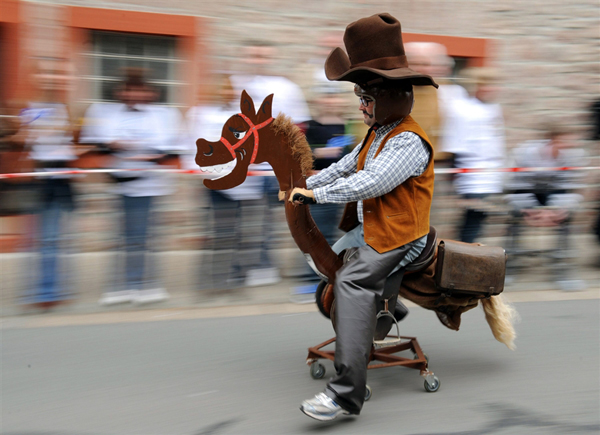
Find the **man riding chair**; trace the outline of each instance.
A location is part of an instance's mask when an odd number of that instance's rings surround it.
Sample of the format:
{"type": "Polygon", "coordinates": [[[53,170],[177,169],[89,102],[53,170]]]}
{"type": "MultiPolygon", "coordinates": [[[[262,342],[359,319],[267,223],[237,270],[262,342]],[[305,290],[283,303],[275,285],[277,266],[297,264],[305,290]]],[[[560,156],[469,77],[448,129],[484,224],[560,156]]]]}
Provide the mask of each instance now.
{"type": "MultiPolygon", "coordinates": [[[[352,82],[360,103],[359,108],[369,129],[361,145],[339,161],[306,180],[307,189],[295,188],[289,196],[291,202],[297,193],[313,199],[317,203],[347,203],[341,228],[348,232],[332,247],[336,253],[354,248],[351,257],[337,273],[334,285],[336,337],[335,365],[336,373],[323,392],[303,402],[300,410],[316,420],[332,420],[342,413],[359,415],[365,399],[367,368],[374,337],[390,331],[376,331],[376,317],[384,301],[397,297],[402,277],[408,265],[418,257],[424,249],[430,229],[429,217],[434,184],[433,150],[427,135],[409,115],[413,105],[412,85],[438,87],[431,77],[411,71],[406,60],[399,21],[386,12],[358,20],[345,28],[344,43],[348,54],[338,47],[332,51],[325,63],[326,76],[331,80],[352,82]]],[[[398,321],[407,314],[406,308],[400,305],[394,313],[398,321]]]]}

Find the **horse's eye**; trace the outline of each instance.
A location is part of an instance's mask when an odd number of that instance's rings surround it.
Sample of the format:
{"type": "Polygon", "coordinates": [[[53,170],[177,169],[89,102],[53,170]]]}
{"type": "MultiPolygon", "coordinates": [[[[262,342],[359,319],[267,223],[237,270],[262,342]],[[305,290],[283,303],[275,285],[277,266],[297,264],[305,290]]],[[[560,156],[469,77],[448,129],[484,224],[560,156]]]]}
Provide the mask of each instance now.
{"type": "Polygon", "coordinates": [[[243,138],[245,136],[246,132],[240,132],[234,131],[232,132],[235,138],[239,140],[243,138]]]}

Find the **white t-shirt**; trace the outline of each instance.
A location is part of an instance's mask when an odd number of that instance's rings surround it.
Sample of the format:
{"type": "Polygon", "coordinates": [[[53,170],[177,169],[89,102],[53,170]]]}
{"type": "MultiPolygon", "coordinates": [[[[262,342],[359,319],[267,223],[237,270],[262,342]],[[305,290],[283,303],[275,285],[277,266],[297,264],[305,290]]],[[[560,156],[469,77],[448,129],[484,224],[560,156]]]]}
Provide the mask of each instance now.
{"type": "Polygon", "coordinates": [[[265,98],[269,95],[274,93],[272,112],[272,117],[277,117],[280,112],[290,117],[295,124],[309,121],[311,118],[310,112],[304,96],[300,87],[290,80],[284,77],[274,76],[238,76],[232,76],[231,80],[237,95],[241,95],[242,90],[245,90],[253,100],[257,112],[265,98]]]}
{"type": "Polygon", "coordinates": [[[152,172],[127,171],[127,169],[162,169],[155,162],[135,160],[136,157],[158,154],[173,146],[174,139],[172,132],[179,130],[177,126],[166,127],[166,123],[176,122],[174,114],[170,112],[168,117],[164,110],[172,110],[149,105],[137,105],[133,111],[123,104],[105,103],[91,105],[86,112],[84,125],[80,139],[81,143],[109,143],[115,141],[125,142],[129,145],[126,150],[115,152],[111,167],[115,169],[124,169],[115,174],[121,177],[136,177],[135,180],[118,183],[115,188],[115,193],[131,197],[154,196],[166,195],[173,191],[169,175],[152,172]]]}
{"type": "MultiPolygon", "coordinates": [[[[486,104],[472,97],[467,99],[457,99],[449,107],[446,134],[441,145],[441,151],[455,154],[455,166],[459,168],[500,168],[505,165],[506,151],[504,125],[501,107],[497,104],[486,104]]],[[[476,173],[456,174],[454,181],[456,191],[460,194],[488,194],[501,193],[503,189],[503,172],[487,172],[485,173],[476,173]]]]}
{"type": "MultiPolygon", "coordinates": [[[[75,160],[76,156],[72,144],[73,137],[66,105],[59,103],[51,103],[31,102],[26,109],[21,110],[20,118],[22,126],[27,129],[27,143],[31,150],[30,158],[39,162],[66,162],[75,160]]],[[[62,168],[45,167],[40,171],[48,171],[61,170],[62,168]]],[[[65,174],[55,178],[69,178],[65,174]]]]}

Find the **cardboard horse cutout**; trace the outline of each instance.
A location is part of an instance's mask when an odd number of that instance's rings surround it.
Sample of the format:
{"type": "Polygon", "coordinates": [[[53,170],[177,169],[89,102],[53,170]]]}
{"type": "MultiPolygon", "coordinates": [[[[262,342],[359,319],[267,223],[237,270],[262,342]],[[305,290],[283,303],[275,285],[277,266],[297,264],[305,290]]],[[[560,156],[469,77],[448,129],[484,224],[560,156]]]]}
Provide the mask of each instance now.
{"type": "MultiPolygon", "coordinates": [[[[287,200],[293,187],[306,188],[306,179],[312,169],[312,152],[303,133],[286,115],[280,114],[274,119],[271,114],[273,94],[266,97],[257,112],[250,96],[243,90],[240,105],[241,112],[229,118],[223,127],[221,139],[215,143],[199,138],[196,143],[197,147],[196,163],[202,168],[210,167],[218,173],[226,166],[235,165],[232,171],[221,177],[204,180],[205,186],[211,189],[228,189],[240,185],[246,178],[250,164],[268,162],[272,167],[280,187],[279,199],[284,201],[286,219],[293,238],[311,266],[328,284],[321,285],[317,295],[317,304],[324,315],[330,317],[334,299],[332,287],[337,270],[343,265],[343,252],[338,256],[331,248],[311,217],[308,205],[298,206],[287,200]]],[[[434,259],[424,270],[404,276],[399,295],[425,308],[435,311],[441,322],[450,329],[459,330],[461,313],[476,307],[481,300],[487,320],[496,339],[512,349],[515,336],[512,321],[514,313],[511,307],[504,303],[499,295],[453,295],[442,292],[435,284],[436,262],[434,259]]]]}

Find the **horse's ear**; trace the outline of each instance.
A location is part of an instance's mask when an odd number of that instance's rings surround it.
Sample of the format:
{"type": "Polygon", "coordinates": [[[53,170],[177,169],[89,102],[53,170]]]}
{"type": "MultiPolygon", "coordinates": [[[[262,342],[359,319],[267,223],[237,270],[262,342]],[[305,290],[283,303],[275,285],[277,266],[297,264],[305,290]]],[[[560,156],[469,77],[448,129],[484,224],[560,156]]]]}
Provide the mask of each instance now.
{"type": "Polygon", "coordinates": [[[241,96],[240,105],[241,113],[247,116],[248,118],[252,119],[256,116],[253,100],[244,89],[241,96]]]}
{"type": "Polygon", "coordinates": [[[275,94],[270,94],[265,98],[258,111],[257,116],[257,123],[262,122],[272,117],[272,101],[275,94]]]}

